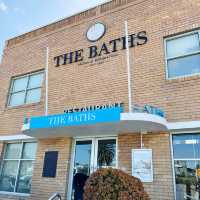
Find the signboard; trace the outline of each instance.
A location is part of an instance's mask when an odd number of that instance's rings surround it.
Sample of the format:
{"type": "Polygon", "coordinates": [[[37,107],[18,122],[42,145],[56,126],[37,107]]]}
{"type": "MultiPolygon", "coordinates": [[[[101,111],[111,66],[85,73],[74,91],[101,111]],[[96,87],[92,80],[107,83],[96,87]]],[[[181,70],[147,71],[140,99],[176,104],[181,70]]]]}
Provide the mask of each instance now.
{"type": "Polygon", "coordinates": [[[132,175],[138,178],[143,182],[153,182],[153,173],[152,156],[152,149],[133,149],[132,152],[132,175]]]}
{"type": "Polygon", "coordinates": [[[163,111],[159,108],[149,105],[146,105],[142,107],[138,105],[135,104],[133,107],[133,112],[138,112],[152,114],[157,115],[161,117],[165,117],[165,115],[164,111],[163,111]]]}
{"type": "Polygon", "coordinates": [[[32,117],[30,120],[30,129],[47,128],[55,128],[69,126],[91,125],[94,124],[99,123],[103,123],[116,122],[120,121],[120,117],[121,109],[120,107],[115,107],[117,108],[113,108],[107,109],[82,112],[68,113],[53,115],[37,117],[32,117]]]}
{"type": "MultiPolygon", "coordinates": [[[[76,63],[82,63],[86,62],[86,64],[88,60],[92,60],[96,58],[100,58],[103,56],[107,56],[122,50],[124,50],[127,48],[126,45],[126,36],[122,36],[124,37],[115,38],[97,45],[95,44],[92,45],[87,48],[80,48],[76,50],[68,52],[65,53],[54,57],[55,68],[56,67],[65,66],[69,64],[76,63]]],[[[147,32],[145,31],[141,31],[137,33],[133,33],[128,36],[128,42],[129,48],[133,48],[137,46],[144,45],[148,42],[147,32]]]]}
{"type": "Polygon", "coordinates": [[[99,105],[92,105],[86,106],[79,108],[81,107],[66,108],[64,111],[64,113],[68,113],[81,112],[89,111],[100,110],[114,108],[118,107],[122,109],[123,109],[123,105],[125,105],[121,102],[118,102],[116,103],[103,104],[99,105]]]}

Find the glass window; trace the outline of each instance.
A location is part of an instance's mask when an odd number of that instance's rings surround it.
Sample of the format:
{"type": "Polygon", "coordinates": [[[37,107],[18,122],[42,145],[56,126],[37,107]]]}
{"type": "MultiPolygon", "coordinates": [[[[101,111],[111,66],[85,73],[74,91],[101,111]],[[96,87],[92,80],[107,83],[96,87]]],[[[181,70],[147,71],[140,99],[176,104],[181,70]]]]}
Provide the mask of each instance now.
{"type": "Polygon", "coordinates": [[[116,141],[115,139],[112,139],[108,140],[99,140],[98,143],[98,155],[97,160],[98,164],[98,168],[107,167],[114,167],[116,164],[116,141]]]}
{"type": "Polygon", "coordinates": [[[37,147],[37,143],[24,143],[24,146],[22,156],[23,159],[35,159],[35,156],[37,147]]]}
{"type": "Polygon", "coordinates": [[[173,140],[174,158],[177,159],[200,159],[200,135],[198,134],[185,134],[183,135],[177,135],[173,136],[173,140]]]}
{"type": "Polygon", "coordinates": [[[19,92],[17,93],[13,93],[10,97],[10,105],[14,106],[18,106],[24,104],[25,96],[25,92],[19,92]]]}
{"type": "Polygon", "coordinates": [[[43,78],[43,72],[38,72],[36,73],[28,74],[24,76],[15,78],[12,79],[11,88],[9,94],[8,105],[12,107],[13,106],[17,106],[25,104],[34,103],[39,102],[41,97],[41,90],[43,78]]]}
{"type": "Polygon", "coordinates": [[[91,160],[92,145],[92,141],[90,140],[86,141],[78,141],[76,142],[75,151],[75,155],[73,172],[73,176],[72,199],[74,200],[83,199],[83,189],[86,181],[90,174],[91,160]]]}
{"type": "Polygon", "coordinates": [[[77,141],[76,144],[75,158],[74,169],[74,173],[80,173],[80,172],[86,175],[89,175],[90,173],[90,166],[91,154],[92,142],[90,141],[77,141]]]}
{"type": "Polygon", "coordinates": [[[22,77],[24,78],[15,79],[13,82],[13,92],[17,92],[25,90],[28,82],[28,77],[22,77]]]}
{"type": "Polygon", "coordinates": [[[193,34],[176,38],[177,39],[172,39],[167,42],[167,56],[168,58],[172,57],[183,56],[187,54],[195,52],[200,50],[199,42],[199,38],[198,33],[194,33],[196,34],[193,34]]]}
{"type": "Polygon", "coordinates": [[[33,169],[33,162],[31,161],[22,161],[21,164],[20,168],[19,175],[17,183],[17,187],[16,192],[19,193],[30,193],[32,177],[33,169]]]}
{"type": "Polygon", "coordinates": [[[175,175],[176,189],[176,199],[179,200],[188,199],[199,200],[200,198],[200,134],[185,134],[181,135],[174,135],[173,138],[173,147],[175,175]]]}
{"type": "Polygon", "coordinates": [[[193,32],[193,33],[186,35],[182,35],[179,37],[166,39],[166,54],[167,64],[168,78],[172,78],[177,77],[189,75],[200,73],[200,33],[198,32],[193,32]]]}
{"type": "Polygon", "coordinates": [[[15,185],[17,174],[18,162],[16,161],[12,161],[13,160],[9,161],[4,161],[3,164],[0,180],[0,189],[1,191],[14,192],[15,185]]]}
{"type": "Polygon", "coordinates": [[[28,88],[31,89],[38,87],[41,87],[43,79],[43,74],[41,73],[39,74],[38,74],[30,76],[30,78],[28,88]]]}
{"type": "Polygon", "coordinates": [[[2,163],[2,167],[0,179],[0,191],[10,192],[25,193],[30,193],[31,188],[31,184],[33,169],[33,164],[35,157],[37,145],[37,143],[33,142],[25,142],[21,143],[11,143],[6,145],[5,147],[5,151],[2,163]]]}
{"type": "Polygon", "coordinates": [[[21,148],[21,144],[19,143],[14,144],[14,143],[12,144],[7,144],[5,155],[5,157],[4,155],[5,159],[19,159],[20,157],[21,148]]]}
{"type": "Polygon", "coordinates": [[[27,92],[26,103],[30,103],[39,102],[40,101],[41,93],[41,89],[39,88],[35,89],[29,90],[27,92]]]}
{"type": "Polygon", "coordinates": [[[187,57],[178,58],[171,60],[168,61],[168,73],[169,77],[174,77],[188,75],[193,74],[200,73],[200,54],[196,54],[198,55],[187,56],[187,57]],[[189,66],[191,67],[188,67],[189,66]]]}

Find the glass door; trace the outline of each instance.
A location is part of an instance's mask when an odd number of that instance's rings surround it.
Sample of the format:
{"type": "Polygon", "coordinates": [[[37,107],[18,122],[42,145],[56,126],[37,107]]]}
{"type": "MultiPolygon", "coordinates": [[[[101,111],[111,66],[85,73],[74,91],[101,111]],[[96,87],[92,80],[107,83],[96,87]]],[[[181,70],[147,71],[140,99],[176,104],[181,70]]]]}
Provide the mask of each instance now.
{"type": "Polygon", "coordinates": [[[114,138],[91,138],[93,139],[83,140],[76,140],[75,145],[74,159],[73,168],[72,193],[71,191],[72,200],[82,200],[83,198],[84,186],[87,179],[90,175],[93,172],[100,168],[115,167],[116,167],[116,139],[114,138]]]}
{"type": "Polygon", "coordinates": [[[73,174],[72,191],[72,199],[75,200],[82,200],[83,196],[84,188],[85,183],[91,172],[92,152],[92,140],[87,140],[83,141],[76,141],[75,146],[75,153],[73,170],[73,174]]]}

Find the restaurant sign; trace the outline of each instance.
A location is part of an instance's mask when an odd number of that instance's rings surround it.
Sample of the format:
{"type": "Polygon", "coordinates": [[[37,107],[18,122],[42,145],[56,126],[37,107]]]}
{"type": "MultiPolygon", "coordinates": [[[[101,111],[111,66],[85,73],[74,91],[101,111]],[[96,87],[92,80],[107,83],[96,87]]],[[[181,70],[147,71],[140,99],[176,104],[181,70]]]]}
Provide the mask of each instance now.
{"type": "MultiPolygon", "coordinates": [[[[105,56],[111,55],[116,52],[127,49],[126,48],[126,36],[122,36],[124,37],[115,38],[107,42],[104,42],[100,44],[96,45],[97,44],[87,47],[89,48],[80,48],[76,50],[68,52],[65,53],[54,57],[55,68],[56,67],[64,66],[66,65],[74,63],[79,63],[84,62],[84,61],[89,59],[90,60],[98,58],[102,58],[100,57],[105,56]]],[[[146,31],[142,31],[128,35],[128,47],[131,48],[142,45],[146,44],[148,40],[147,33],[146,31]]]]}
{"type": "Polygon", "coordinates": [[[83,112],[87,111],[102,110],[110,108],[121,108],[121,111],[123,111],[123,109],[124,103],[120,102],[115,102],[117,103],[100,104],[96,105],[88,105],[90,106],[85,105],[84,107],[75,107],[77,106],[70,108],[65,108],[64,113],[68,113],[83,112]]]}
{"type": "Polygon", "coordinates": [[[92,125],[94,124],[101,123],[117,122],[120,121],[120,117],[121,109],[120,107],[114,107],[116,108],[111,108],[88,111],[82,112],[68,113],[52,115],[37,117],[32,117],[30,120],[30,129],[49,128],[56,128],[68,126],[92,125]]]}

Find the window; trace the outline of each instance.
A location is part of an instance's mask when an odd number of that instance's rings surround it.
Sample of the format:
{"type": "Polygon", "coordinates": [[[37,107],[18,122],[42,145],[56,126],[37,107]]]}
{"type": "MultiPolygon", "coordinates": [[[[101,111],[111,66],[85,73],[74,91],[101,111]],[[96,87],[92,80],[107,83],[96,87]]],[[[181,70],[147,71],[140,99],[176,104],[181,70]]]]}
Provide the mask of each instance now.
{"type": "Polygon", "coordinates": [[[30,193],[33,168],[33,163],[35,159],[37,144],[36,142],[23,142],[21,143],[10,143],[6,144],[2,163],[1,167],[0,186],[0,191],[8,192],[23,193],[30,193]]]}
{"type": "Polygon", "coordinates": [[[34,103],[39,102],[40,100],[41,94],[41,90],[43,78],[43,72],[38,72],[36,73],[28,74],[24,76],[16,77],[12,79],[11,86],[9,94],[8,102],[8,106],[17,106],[25,104],[34,103]]]}
{"type": "Polygon", "coordinates": [[[177,37],[171,38],[166,39],[166,57],[167,73],[167,77],[170,78],[174,78],[184,76],[188,76],[194,74],[199,74],[200,72],[200,31],[196,31],[191,33],[182,35],[177,37]]]}
{"type": "Polygon", "coordinates": [[[200,189],[199,191],[200,185],[200,134],[182,134],[180,135],[174,135],[173,138],[173,147],[174,165],[176,188],[176,199],[179,200],[188,199],[199,200],[200,198],[200,189]]]}

